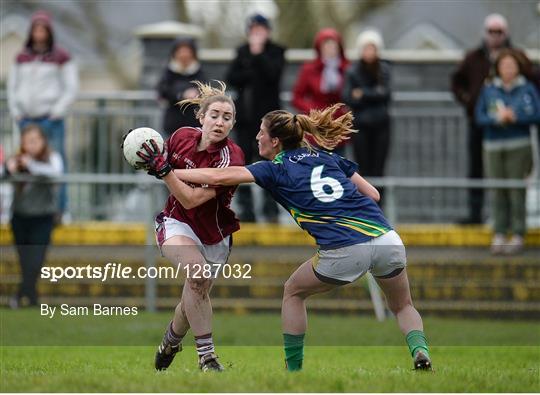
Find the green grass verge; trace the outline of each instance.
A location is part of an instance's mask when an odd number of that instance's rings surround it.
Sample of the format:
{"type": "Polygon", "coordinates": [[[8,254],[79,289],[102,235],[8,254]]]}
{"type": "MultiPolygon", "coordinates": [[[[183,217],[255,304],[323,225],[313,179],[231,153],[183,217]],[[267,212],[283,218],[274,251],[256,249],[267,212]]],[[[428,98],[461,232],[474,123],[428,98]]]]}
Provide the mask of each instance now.
{"type": "Polygon", "coordinates": [[[537,322],[502,321],[426,318],[424,322],[435,369],[433,373],[415,372],[404,340],[393,318],[379,324],[371,316],[346,316],[310,315],[304,369],[301,373],[289,374],[284,369],[279,314],[238,315],[221,313],[214,316],[214,332],[218,353],[227,370],[222,374],[202,374],[198,369],[191,335],[186,337],[186,347],[168,371],[156,373],[153,368],[154,353],[171,313],[150,314],[142,312],[136,317],[56,317],[52,319],[40,317],[38,309],[12,311],[3,309],[0,313],[0,391],[5,392],[540,392],[540,335],[537,322]]]}

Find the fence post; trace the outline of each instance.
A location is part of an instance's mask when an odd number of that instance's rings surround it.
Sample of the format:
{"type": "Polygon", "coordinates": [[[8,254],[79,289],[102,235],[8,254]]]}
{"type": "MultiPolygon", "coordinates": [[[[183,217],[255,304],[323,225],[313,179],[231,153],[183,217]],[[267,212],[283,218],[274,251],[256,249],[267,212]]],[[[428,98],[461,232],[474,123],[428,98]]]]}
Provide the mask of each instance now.
{"type": "MultiPolygon", "coordinates": [[[[108,121],[106,114],[107,100],[104,98],[97,98],[97,138],[96,145],[97,149],[96,156],[96,165],[97,173],[107,173],[108,159],[108,154],[111,148],[108,144],[108,130],[107,125],[108,121]]],[[[94,194],[95,207],[97,207],[97,213],[94,211],[94,218],[101,219],[105,219],[106,215],[102,211],[106,202],[105,196],[107,196],[110,185],[94,185],[95,196],[94,194]]]]}
{"type": "MultiPolygon", "coordinates": [[[[145,266],[147,269],[147,274],[149,268],[156,266],[154,239],[154,216],[155,204],[154,193],[155,189],[149,184],[145,186],[146,208],[146,219],[145,223],[146,227],[145,254],[145,266]]],[[[156,308],[157,282],[156,278],[151,278],[147,276],[145,280],[145,305],[146,311],[155,312],[156,308]]]]}
{"type": "Polygon", "coordinates": [[[370,272],[366,274],[367,279],[368,287],[373,305],[376,318],[379,322],[385,321],[386,316],[386,310],[384,302],[381,293],[381,291],[375,279],[370,272]]]}

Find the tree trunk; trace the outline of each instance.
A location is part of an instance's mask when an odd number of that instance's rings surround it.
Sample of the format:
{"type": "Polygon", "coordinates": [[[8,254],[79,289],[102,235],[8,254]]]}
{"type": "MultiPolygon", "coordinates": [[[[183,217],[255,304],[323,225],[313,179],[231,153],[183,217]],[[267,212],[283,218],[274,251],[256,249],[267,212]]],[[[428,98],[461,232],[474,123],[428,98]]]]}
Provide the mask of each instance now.
{"type": "Polygon", "coordinates": [[[318,29],[318,25],[313,12],[314,2],[310,0],[276,0],[275,2],[279,12],[277,23],[278,30],[277,41],[283,44],[289,48],[310,48],[313,44],[313,38],[318,29]]]}
{"type": "Polygon", "coordinates": [[[190,23],[190,19],[188,14],[186,5],[184,0],[174,0],[173,6],[174,4],[176,20],[183,23],[190,23]]]}

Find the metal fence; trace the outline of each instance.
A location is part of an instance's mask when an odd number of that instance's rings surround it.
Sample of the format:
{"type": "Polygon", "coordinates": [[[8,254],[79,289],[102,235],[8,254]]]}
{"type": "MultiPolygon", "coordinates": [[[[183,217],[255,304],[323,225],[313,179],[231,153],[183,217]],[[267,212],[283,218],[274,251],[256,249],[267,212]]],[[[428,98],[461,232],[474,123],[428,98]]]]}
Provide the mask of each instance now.
{"type": "MultiPolygon", "coordinates": [[[[151,247],[154,243],[154,215],[159,203],[159,194],[156,188],[161,182],[149,176],[132,174],[89,174],[73,173],[50,179],[37,178],[26,176],[19,176],[13,179],[0,179],[0,185],[3,186],[12,181],[19,182],[35,181],[40,182],[67,183],[71,188],[80,187],[117,187],[136,186],[140,192],[142,198],[137,209],[143,216],[143,220],[146,225],[146,239],[144,251],[144,264],[145,268],[156,267],[156,259],[155,248],[151,247]]],[[[399,178],[387,177],[374,180],[375,185],[386,187],[387,205],[386,214],[391,223],[397,223],[401,214],[402,207],[398,203],[396,192],[410,189],[439,188],[446,191],[473,187],[486,188],[535,188],[537,191],[540,187],[538,180],[473,180],[449,178],[415,177],[399,178]]],[[[158,279],[147,277],[144,281],[144,306],[149,311],[155,311],[157,307],[158,295],[158,279]]],[[[230,300],[226,300],[221,306],[231,306],[230,300]]],[[[254,304],[254,308],[260,308],[263,304],[254,304]]],[[[536,213],[540,214],[540,210],[536,213]]]]}
{"type": "MultiPolygon", "coordinates": [[[[448,92],[395,92],[393,100],[392,113],[392,137],[385,178],[371,180],[378,186],[387,186],[386,209],[392,211],[395,221],[406,222],[450,222],[467,213],[467,194],[463,183],[467,172],[466,122],[462,109],[456,105],[448,92]]],[[[123,159],[120,148],[122,134],[132,127],[147,126],[160,130],[162,113],[153,91],[128,91],[130,92],[82,93],[66,120],[66,143],[67,167],[70,174],[114,175],[119,177],[136,173],[123,159]]],[[[119,221],[139,221],[145,218],[140,209],[144,197],[136,183],[76,183],[69,183],[69,209],[74,220],[109,219],[119,221]]],[[[18,145],[18,133],[8,114],[5,92],[0,92],[0,135],[5,154],[10,155],[18,145]]],[[[286,108],[290,104],[290,94],[286,92],[281,95],[286,108]]],[[[532,190],[533,198],[540,196],[535,185],[532,190]]],[[[536,211],[540,211],[540,203],[536,202],[536,211]]],[[[157,195],[166,193],[164,186],[157,195]]],[[[145,175],[141,174],[140,182],[144,182],[145,175]]]]}

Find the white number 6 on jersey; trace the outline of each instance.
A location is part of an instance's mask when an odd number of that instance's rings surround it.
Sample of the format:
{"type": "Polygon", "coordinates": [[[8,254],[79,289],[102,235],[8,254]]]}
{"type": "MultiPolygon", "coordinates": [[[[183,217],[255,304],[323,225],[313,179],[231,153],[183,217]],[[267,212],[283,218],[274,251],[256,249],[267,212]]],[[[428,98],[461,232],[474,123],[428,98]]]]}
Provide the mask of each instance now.
{"type": "Polygon", "coordinates": [[[324,166],[325,165],[321,165],[314,168],[311,174],[311,189],[315,197],[320,201],[326,203],[332,202],[342,197],[344,190],[342,186],[339,181],[333,178],[329,177],[321,177],[324,166]],[[325,191],[324,187],[325,185],[329,186],[333,190],[329,193],[325,191]]]}

